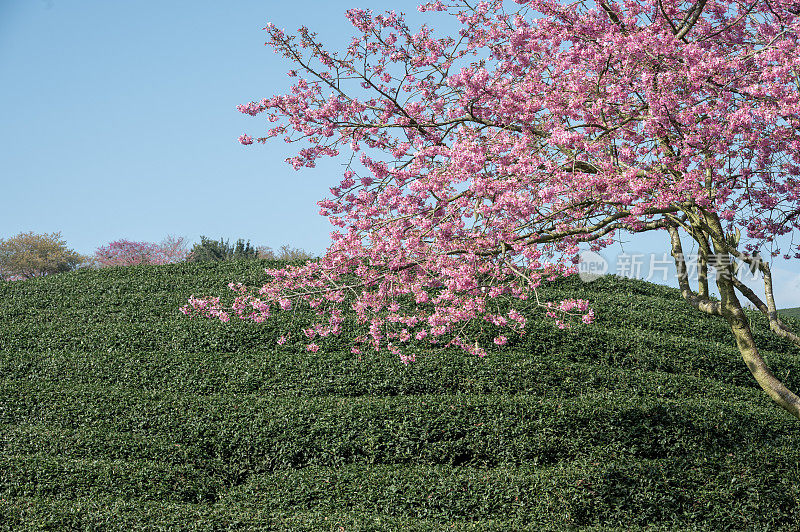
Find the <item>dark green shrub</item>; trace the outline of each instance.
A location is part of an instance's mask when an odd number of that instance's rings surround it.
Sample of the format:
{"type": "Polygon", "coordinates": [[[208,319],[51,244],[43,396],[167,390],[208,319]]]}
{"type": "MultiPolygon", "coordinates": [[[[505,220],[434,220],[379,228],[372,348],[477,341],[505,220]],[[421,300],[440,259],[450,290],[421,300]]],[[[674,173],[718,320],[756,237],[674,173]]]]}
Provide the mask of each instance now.
{"type": "Polygon", "coordinates": [[[220,239],[218,242],[201,235],[201,242],[194,244],[188,258],[189,262],[201,262],[235,260],[250,260],[258,258],[257,250],[250,244],[249,239],[246,243],[243,239],[238,239],[234,245],[230,245],[229,240],[220,239]]]}

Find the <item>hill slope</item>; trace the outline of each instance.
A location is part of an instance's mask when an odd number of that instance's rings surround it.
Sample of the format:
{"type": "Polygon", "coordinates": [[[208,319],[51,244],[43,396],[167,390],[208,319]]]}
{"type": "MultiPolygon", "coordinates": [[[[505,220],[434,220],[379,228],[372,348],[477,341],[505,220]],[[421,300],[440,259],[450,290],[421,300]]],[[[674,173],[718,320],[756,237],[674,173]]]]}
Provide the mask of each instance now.
{"type": "Polygon", "coordinates": [[[792,308],[782,309],[778,311],[782,316],[784,316],[796,318],[800,318],[800,307],[794,307],[796,308],[792,308]]]}
{"type": "MultiPolygon", "coordinates": [[[[342,342],[329,341],[318,354],[307,353],[300,342],[279,346],[273,341],[286,322],[249,323],[188,320],[176,310],[191,295],[220,294],[230,279],[255,284],[262,278],[264,263],[223,263],[200,265],[183,264],[83,271],[0,286],[0,527],[213,529],[393,530],[623,529],[800,529],[800,439],[797,422],[773,405],[752,381],[723,322],[688,309],[675,289],[607,276],[587,285],[573,278],[548,285],[544,298],[582,297],[591,299],[598,323],[563,332],[531,313],[528,334],[481,360],[453,351],[429,353],[407,368],[390,355],[352,356],[342,342]]],[[[761,318],[752,316],[758,340],[775,372],[795,389],[800,389],[800,352],[767,334],[761,318]]]]}

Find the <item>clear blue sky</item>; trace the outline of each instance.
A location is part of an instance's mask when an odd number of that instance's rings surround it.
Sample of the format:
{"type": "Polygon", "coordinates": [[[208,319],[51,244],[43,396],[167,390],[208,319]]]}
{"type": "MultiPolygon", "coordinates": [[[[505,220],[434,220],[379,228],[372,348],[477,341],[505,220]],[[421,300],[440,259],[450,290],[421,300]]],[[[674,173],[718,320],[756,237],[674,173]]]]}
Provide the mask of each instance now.
{"type": "MultiPolygon", "coordinates": [[[[296,173],[283,162],[292,148],[279,141],[263,146],[241,147],[236,138],[246,131],[254,137],[267,129],[263,120],[238,113],[236,105],[280,93],[288,87],[290,65],[264,45],[266,24],[269,20],[290,31],[307,24],[335,42],[345,42],[350,32],[343,12],[359,2],[212,1],[0,0],[0,184],[0,239],[25,231],[48,232],[60,231],[71,247],[86,254],[115,239],[158,241],[169,233],[197,241],[202,233],[213,238],[242,238],[276,247],[284,243],[319,253],[328,245],[329,223],[318,214],[316,203],[341,178],[338,163],[296,173]]],[[[382,10],[393,7],[416,14],[416,2],[366,2],[361,5],[382,10]]]]}
{"type": "MultiPolygon", "coordinates": [[[[44,233],[60,231],[71,247],[86,254],[115,239],[158,241],[169,233],[197,241],[201,234],[214,238],[243,238],[275,248],[285,243],[319,253],[328,245],[330,227],[315,204],[339,178],[341,171],[337,161],[295,173],[284,161],[293,148],[280,142],[242,147],[236,140],[241,133],[258,136],[267,128],[263,120],[238,113],[236,105],[286,91],[290,79],[284,74],[292,67],[265,45],[264,27],[269,20],[290,32],[305,24],[329,42],[345,44],[352,32],[343,12],[352,7],[405,11],[414,25],[433,16],[436,27],[446,20],[441,15],[416,13],[417,0],[349,0],[285,2],[271,0],[226,2],[220,1],[0,0],[0,239],[25,231],[44,233]]],[[[797,263],[776,262],[776,289],[782,296],[780,307],[800,306],[800,275],[797,263]]],[[[664,233],[631,240],[623,249],[629,253],[666,251],[664,233]]],[[[619,246],[605,252],[615,273],[619,246]]]]}

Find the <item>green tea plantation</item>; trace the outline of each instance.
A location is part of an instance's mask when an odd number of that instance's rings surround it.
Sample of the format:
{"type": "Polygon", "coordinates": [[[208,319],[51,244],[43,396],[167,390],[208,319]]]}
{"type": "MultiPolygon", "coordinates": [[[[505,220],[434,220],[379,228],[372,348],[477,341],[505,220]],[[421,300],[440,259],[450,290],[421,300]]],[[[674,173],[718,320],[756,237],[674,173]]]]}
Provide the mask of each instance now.
{"type": "Polygon", "coordinates": [[[796,308],[791,308],[780,310],[779,309],[779,313],[783,316],[800,318],[800,307],[794,307],[796,308]]]}
{"type": "MultiPolygon", "coordinates": [[[[328,339],[317,353],[309,353],[297,333],[282,347],[274,342],[278,334],[309,316],[280,316],[263,324],[188,319],[177,310],[191,296],[226,294],[229,280],[258,285],[268,262],[250,261],[84,270],[25,281],[0,283],[0,530],[727,530],[800,530],[800,425],[759,390],[738,355],[724,321],[699,314],[682,302],[676,289],[608,276],[584,285],[578,278],[556,281],[541,289],[543,298],[581,297],[591,300],[597,323],[561,332],[539,312],[528,311],[527,333],[477,359],[455,349],[421,352],[409,367],[388,354],[351,355],[347,338],[328,339]]],[[[762,319],[752,314],[757,339],[776,374],[795,390],[800,389],[800,351],[769,334],[762,319]]],[[[476,330],[490,344],[494,331],[476,330]]],[[[798,331],[800,322],[786,319],[798,331]]]]}

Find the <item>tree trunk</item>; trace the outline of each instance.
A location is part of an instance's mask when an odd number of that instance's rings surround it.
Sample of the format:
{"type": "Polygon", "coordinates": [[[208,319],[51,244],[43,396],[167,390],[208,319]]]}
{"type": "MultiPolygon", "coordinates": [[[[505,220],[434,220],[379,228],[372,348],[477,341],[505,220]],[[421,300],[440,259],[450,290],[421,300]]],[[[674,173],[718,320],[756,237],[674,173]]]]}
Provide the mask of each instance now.
{"type": "MultiPolygon", "coordinates": [[[[705,230],[693,233],[695,240],[701,246],[701,294],[694,293],[690,286],[680,238],[675,222],[667,225],[680,288],[683,297],[691,306],[708,314],[721,316],[725,318],[729,325],[736,341],[737,347],[745,363],[758,384],[775,402],[797,419],[800,419],[800,398],[775,377],[760,354],[752,334],[749,321],[743,310],[736,294],[737,283],[745,295],[755,301],[760,301],[749,289],[740,282],[736,281],[733,263],[729,260],[713,261],[716,272],[716,282],[720,295],[720,301],[712,301],[707,297],[706,274],[704,267],[712,254],[705,230]]],[[[730,257],[728,245],[723,239],[724,232],[716,215],[704,213],[705,222],[714,232],[710,235],[714,246],[713,253],[714,258],[730,257]]],[[[768,267],[763,269],[765,276],[765,290],[769,299],[769,311],[774,312],[771,278],[768,267]]],[[[770,315],[770,326],[778,335],[792,339],[793,335],[776,332],[782,329],[779,321],[770,315]]]]}
{"type": "Polygon", "coordinates": [[[775,377],[761,356],[753,338],[747,317],[740,308],[730,305],[723,311],[734,335],[738,349],[745,363],[759,385],[775,402],[795,417],[800,419],[800,398],[775,377]]]}

